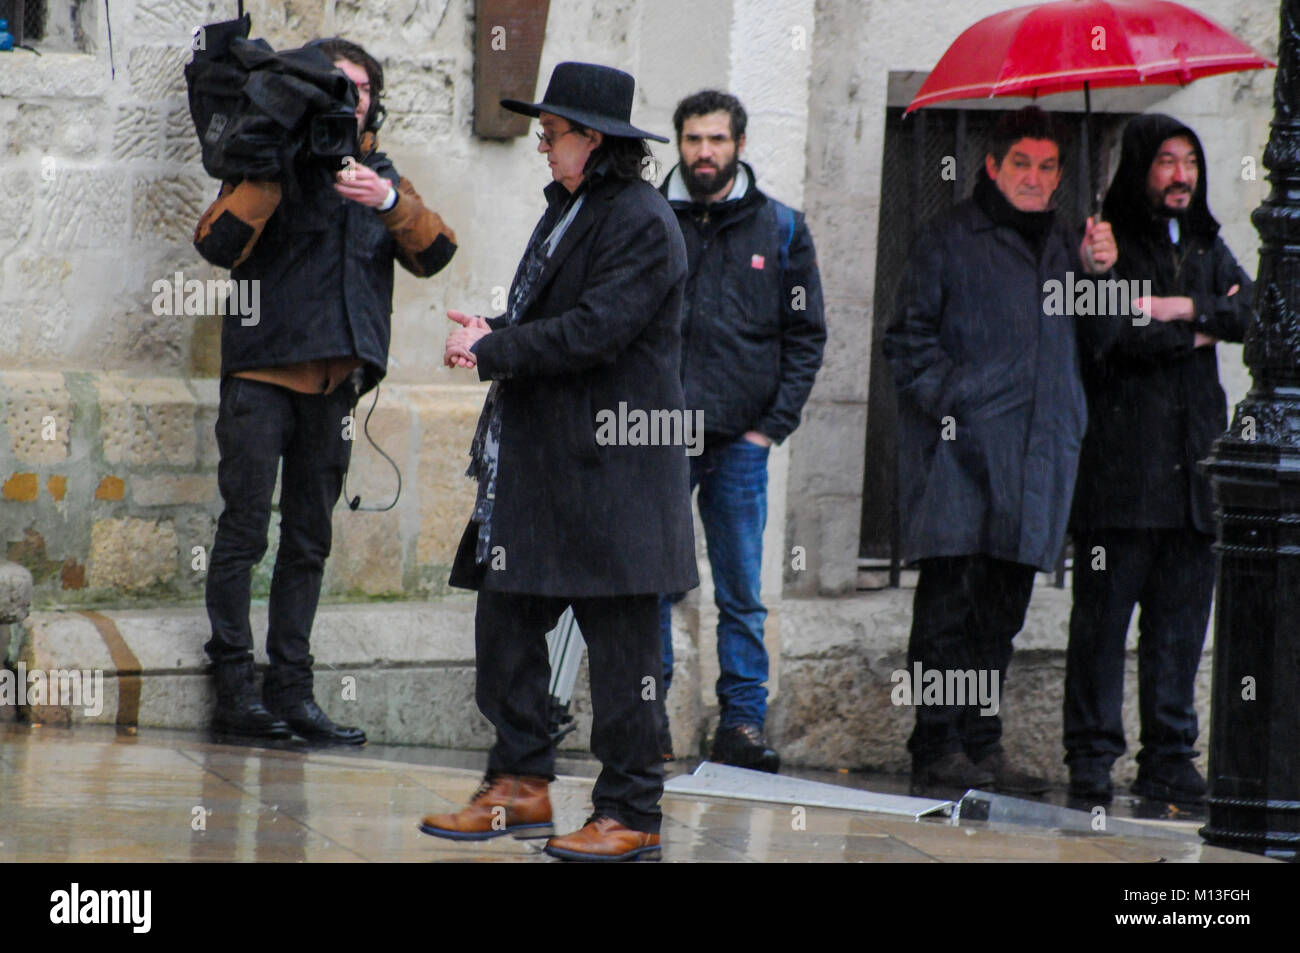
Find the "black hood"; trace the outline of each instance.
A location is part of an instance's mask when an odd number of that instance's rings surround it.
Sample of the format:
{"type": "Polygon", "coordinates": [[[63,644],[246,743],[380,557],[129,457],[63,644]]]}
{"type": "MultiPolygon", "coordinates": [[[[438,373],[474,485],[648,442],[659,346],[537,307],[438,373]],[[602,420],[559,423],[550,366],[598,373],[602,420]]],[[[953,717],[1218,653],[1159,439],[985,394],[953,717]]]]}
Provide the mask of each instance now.
{"type": "Polygon", "coordinates": [[[1124,131],[1120,164],[1105,197],[1103,211],[1105,219],[1111,223],[1116,231],[1134,233],[1164,232],[1165,218],[1152,209],[1146,193],[1146,183],[1150,167],[1160,145],[1170,137],[1185,136],[1192,142],[1198,158],[1198,178],[1190,205],[1181,220],[1190,233],[1212,243],[1219,230],[1219,224],[1209,211],[1207,200],[1207,164],[1202,146],[1194,131],[1174,118],[1163,114],[1145,114],[1130,121],[1124,131]]]}

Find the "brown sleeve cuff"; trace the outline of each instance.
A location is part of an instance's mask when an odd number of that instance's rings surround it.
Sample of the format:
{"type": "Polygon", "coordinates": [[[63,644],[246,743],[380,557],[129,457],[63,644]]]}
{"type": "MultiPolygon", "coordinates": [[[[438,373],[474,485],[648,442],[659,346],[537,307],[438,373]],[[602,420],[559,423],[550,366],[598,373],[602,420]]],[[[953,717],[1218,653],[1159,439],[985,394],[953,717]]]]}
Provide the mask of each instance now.
{"type": "Polygon", "coordinates": [[[194,246],[206,260],[223,267],[235,267],[247,258],[281,199],[281,186],[276,182],[247,180],[236,186],[225,183],[216,199],[199,220],[194,236],[194,246]]]}
{"type": "Polygon", "coordinates": [[[397,186],[398,200],[389,211],[378,213],[398,244],[400,261],[407,270],[418,277],[427,277],[438,272],[450,261],[456,250],[455,235],[438,214],[427,208],[409,181],[403,177],[397,186]]]}

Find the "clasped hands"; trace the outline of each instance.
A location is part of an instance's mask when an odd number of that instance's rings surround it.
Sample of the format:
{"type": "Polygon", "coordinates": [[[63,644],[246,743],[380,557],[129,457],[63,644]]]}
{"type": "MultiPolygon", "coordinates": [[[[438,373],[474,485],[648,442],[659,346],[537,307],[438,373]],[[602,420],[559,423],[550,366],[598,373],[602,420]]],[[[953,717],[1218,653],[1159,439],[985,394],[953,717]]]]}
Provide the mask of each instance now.
{"type": "MultiPolygon", "coordinates": [[[[1159,322],[1190,321],[1195,317],[1195,302],[1188,296],[1144,296],[1134,299],[1134,308],[1159,322]]],[[[1194,348],[1216,344],[1218,339],[1197,330],[1194,339],[1194,348]]],[[[1235,284],[1227,291],[1227,296],[1232,296],[1238,293],[1240,285],[1235,284]]]]}
{"type": "Polygon", "coordinates": [[[449,367],[474,368],[477,362],[476,357],[471,349],[476,342],[492,331],[484,318],[449,309],[446,316],[459,326],[451,331],[446,340],[444,351],[444,364],[449,367]]]}

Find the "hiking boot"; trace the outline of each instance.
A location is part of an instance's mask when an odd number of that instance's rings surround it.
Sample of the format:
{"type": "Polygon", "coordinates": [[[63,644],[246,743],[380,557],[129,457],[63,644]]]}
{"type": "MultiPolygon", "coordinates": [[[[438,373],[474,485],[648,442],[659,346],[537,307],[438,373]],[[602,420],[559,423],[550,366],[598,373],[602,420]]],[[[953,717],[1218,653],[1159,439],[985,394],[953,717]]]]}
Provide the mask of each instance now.
{"type": "Polygon", "coordinates": [[[737,726],[719,729],[715,738],[709,761],[771,773],[779,773],[780,757],[766,742],[761,728],[752,724],[743,724],[737,726]]]}
{"type": "Polygon", "coordinates": [[[501,774],[486,777],[471,799],[468,807],[456,813],[425,816],[418,828],[424,833],[449,839],[473,841],[489,839],[509,834],[519,839],[550,836],[554,834],[547,778],[501,774]]]}
{"type": "Polygon", "coordinates": [[[611,862],[646,860],[660,860],[660,835],[630,829],[609,816],[593,815],[581,829],[573,833],[549,839],[544,850],[549,855],[568,861],[611,862]]]}

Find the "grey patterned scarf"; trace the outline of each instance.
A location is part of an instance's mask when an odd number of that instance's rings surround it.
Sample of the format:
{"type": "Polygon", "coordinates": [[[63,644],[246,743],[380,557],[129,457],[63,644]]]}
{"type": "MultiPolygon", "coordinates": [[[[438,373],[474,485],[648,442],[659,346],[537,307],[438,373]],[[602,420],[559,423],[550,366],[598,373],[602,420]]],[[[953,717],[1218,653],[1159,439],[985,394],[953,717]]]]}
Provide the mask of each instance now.
{"type": "MultiPolygon", "coordinates": [[[[486,564],[490,554],[491,520],[497,485],[501,431],[500,381],[494,380],[491,385],[469,451],[471,461],[465,474],[477,480],[478,488],[472,521],[478,525],[476,563],[486,564]]],[[[569,203],[548,210],[539,221],[532,234],[517,272],[508,303],[507,316],[508,324],[514,326],[522,318],[521,306],[544,271],[546,263],[582,204],[585,192],[581,186],[569,203]],[[559,207],[565,212],[554,226],[550,225],[559,207]]]]}

